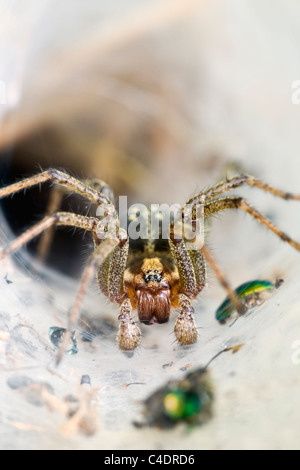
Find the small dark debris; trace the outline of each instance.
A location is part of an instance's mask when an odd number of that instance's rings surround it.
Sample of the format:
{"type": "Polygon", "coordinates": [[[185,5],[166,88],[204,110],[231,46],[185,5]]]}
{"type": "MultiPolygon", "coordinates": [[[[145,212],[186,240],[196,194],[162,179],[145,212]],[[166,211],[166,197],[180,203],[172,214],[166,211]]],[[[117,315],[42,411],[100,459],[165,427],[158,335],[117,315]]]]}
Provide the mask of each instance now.
{"type": "Polygon", "coordinates": [[[179,369],[181,370],[179,371],[185,371],[191,367],[192,367],[192,364],[187,364],[179,369]]]}
{"type": "Polygon", "coordinates": [[[4,278],[4,280],[5,280],[7,284],[13,284],[13,281],[9,280],[7,276],[7,274],[4,278]]]}
{"type": "Polygon", "coordinates": [[[91,379],[89,375],[84,375],[81,378],[81,383],[80,381],[81,386],[82,384],[86,384],[91,385],[91,379]]]}
{"type": "Polygon", "coordinates": [[[165,369],[169,368],[173,366],[174,362],[173,361],[169,363],[167,363],[162,365],[162,368],[165,369]]]}
{"type": "MultiPolygon", "coordinates": [[[[49,328],[49,336],[52,343],[56,348],[59,348],[62,342],[64,334],[66,333],[66,329],[65,328],[55,327],[56,326],[49,328]]],[[[75,331],[73,331],[71,336],[70,343],[70,344],[66,351],[66,354],[71,355],[77,354],[78,352],[77,342],[76,340],[75,331]]]]}
{"type": "Polygon", "coordinates": [[[18,390],[23,396],[27,402],[35,406],[39,407],[43,406],[45,402],[41,390],[43,389],[47,390],[49,393],[54,394],[53,388],[49,383],[43,382],[35,381],[29,377],[25,376],[12,376],[7,381],[7,385],[13,390],[18,390]]]}
{"type": "Polygon", "coordinates": [[[7,381],[7,385],[13,390],[15,390],[26,387],[34,383],[34,382],[30,377],[24,376],[12,376],[14,377],[10,377],[7,381]]]}
{"type": "Polygon", "coordinates": [[[276,279],[275,284],[275,288],[279,288],[284,282],[284,279],[278,278],[280,279],[276,279]]]}
{"type": "Polygon", "coordinates": [[[64,398],[64,401],[70,403],[78,403],[78,397],[77,399],[74,395],[68,394],[70,395],[66,395],[64,398]]]}
{"type": "Polygon", "coordinates": [[[128,351],[122,350],[124,351],[121,351],[123,355],[130,359],[134,357],[134,351],[128,351]]]}
{"type": "Polygon", "coordinates": [[[126,388],[132,385],[146,385],[146,383],[144,382],[133,382],[129,383],[125,383],[122,385],[126,388]]]}
{"type": "Polygon", "coordinates": [[[33,405],[39,407],[43,406],[45,404],[45,400],[42,394],[42,389],[44,389],[48,392],[53,395],[54,393],[53,387],[49,384],[44,382],[37,382],[32,384],[34,386],[30,387],[30,386],[24,390],[25,392],[25,397],[27,401],[28,402],[33,405]],[[34,385],[38,385],[36,389],[35,390],[34,385]]]}

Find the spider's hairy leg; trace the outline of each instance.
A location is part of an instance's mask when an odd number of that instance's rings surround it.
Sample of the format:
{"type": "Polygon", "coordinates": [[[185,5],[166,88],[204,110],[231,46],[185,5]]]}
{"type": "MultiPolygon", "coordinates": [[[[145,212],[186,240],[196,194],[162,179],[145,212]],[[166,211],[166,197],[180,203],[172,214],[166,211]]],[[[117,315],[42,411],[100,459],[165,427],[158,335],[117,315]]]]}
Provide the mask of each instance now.
{"type": "MultiPolygon", "coordinates": [[[[119,229],[118,236],[107,238],[97,245],[92,255],[89,260],[83,273],[78,293],[69,318],[68,327],[58,353],[56,362],[58,364],[61,360],[73,330],[77,322],[83,301],[92,278],[98,265],[104,263],[106,259],[111,253],[121,242],[124,237],[124,231],[126,239],[127,237],[125,230],[119,229]]],[[[2,257],[12,253],[18,249],[23,245],[53,225],[73,226],[93,232],[97,238],[97,228],[99,224],[99,219],[66,212],[59,212],[51,216],[47,216],[41,221],[32,227],[17,238],[1,253],[2,257]]]]}
{"type": "Polygon", "coordinates": [[[188,296],[194,296],[198,293],[196,276],[194,266],[190,255],[185,243],[183,239],[177,238],[171,236],[169,242],[170,250],[176,266],[178,270],[180,286],[180,292],[185,294],[188,296]]]}
{"type": "Polygon", "coordinates": [[[96,205],[105,204],[109,204],[112,202],[103,194],[102,194],[96,189],[77,179],[62,171],[54,169],[50,169],[31,177],[22,180],[0,189],[0,199],[8,196],[20,191],[48,181],[50,181],[65,188],[70,192],[74,192],[89,200],[96,205]]]}
{"type": "Polygon", "coordinates": [[[204,288],[206,280],[205,264],[202,256],[198,253],[189,251],[183,239],[178,239],[172,236],[169,240],[169,246],[179,274],[179,294],[175,297],[176,301],[173,303],[180,308],[180,310],[174,329],[175,336],[181,345],[187,345],[196,342],[198,336],[197,329],[193,315],[194,311],[190,299],[194,297],[204,288]]]}
{"type": "Polygon", "coordinates": [[[140,330],[132,318],[131,314],[132,312],[132,308],[131,303],[129,299],[125,299],[122,304],[119,317],[120,323],[119,331],[117,337],[118,346],[121,350],[128,351],[134,350],[140,342],[141,334],[140,330]]]}
{"type": "MultiPolygon", "coordinates": [[[[43,232],[39,238],[37,245],[37,255],[40,262],[44,263],[50,251],[51,246],[53,239],[55,230],[55,226],[53,225],[47,229],[43,232]]],[[[46,215],[50,216],[55,213],[59,211],[62,201],[64,195],[64,191],[61,187],[55,186],[50,192],[50,197],[48,202],[46,211],[46,215]]]]}
{"type": "Polygon", "coordinates": [[[207,190],[196,195],[189,200],[186,204],[204,204],[221,195],[232,190],[240,187],[244,185],[255,187],[269,193],[286,200],[300,200],[300,195],[295,195],[288,192],[283,191],[264,182],[252,176],[248,175],[239,175],[234,177],[218,183],[207,190]]]}
{"type": "Polygon", "coordinates": [[[221,211],[228,209],[241,209],[250,215],[254,218],[260,223],[270,230],[282,240],[290,244],[294,248],[300,252],[300,243],[295,241],[285,233],[278,228],[274,223],[258,211],[253,207],[244,199],[240,197],[229,197],[227,198],[222,198],[206,204],[204,210],[206,218],[207,217],[221,211]]]}
{"type": "Polygon", "coordinates": [[[13,253],[19,249],[24,245],[40,234],[44,231],[56,225],[69,226],[75,227],[90,231],[95,231],[98,223],[98,219],[91,217],[87,217],[77,214],[65,212],[57,212],[57,213],[44,217],[43,219],[24,232],[18,237],[11,242],[5,249],[0,250],[0,259],[13,253]]]}
{"type": "MultiPolygon", "coordinates": [[[[117,246],[102,264],[97,268],[97,279],[100,291],[104,294],[113,302],[121,304],[127,295],[124,292],[124,274],[126,267],[128,257],[129,245],[129,239],[124,230],[122,239],[118,246],[117,246]]],[[[95,236],[95,241],[96,245],[99,244],[95,236]]]]}
{"type": "Polygon", "coordinates": [[[241,315],[246,310],[234,291],[230,286],[226,278],[218,266],[205,243],[198,247],[196,245],[189,250],[188,245],[184,240],[173,237],[169,241],[170,249],[179,273],[180,294],[179,295],[179,305],[181,309],[174,329],[175,335],[181,345],[193,344],[197,339],[198,334],[193,315],[194,311],[190,299],[194,297],[202,291],[206,283],[206,271],[205,260],[209,264],[219,281],[226,291],[236,308],[241,315]]]}
{"type": "Polygon", "coordinates": [[[245,308],[234,291],[231,287],[225,276],[219,267],[207,246],[203,245],[201,249],[202,254],[211,268],[214,272],[218,280],[222,286],[226,291],[228,296],[234,305],[239,314],[245,313],[245,308]]]}
{"type": "Polygon", "coordinates": [[[90,187],[94,189],[104,196],[114,205],[115,203],[115,196],[113,190],[110,185],[103,180],[102,180],[98,178],[91,178],[84,181],[88,187],[90,187]]]}
{"type": "MultiPolygon", "coordinates": [[[[47,204],[46,212],[47,216],[59,211],[64,196],[69,192],[67,187],[57,185],[51,188],[49,200],[47,204]]],[[[43,232],[39,239],[37,246],[37,255],[41,263],[45,262],[46,259],[50,251],[51,245],[53,241],[54,235],[54,226],[53,226],[43,232]]],[[[114,195],[113,191],[109,185],[105,181],[98,179],[89,179],[84,181],[85,185],[96,190],[103,195],[110,201],[114,204],[114,195]]]]}
{"type": "Polygon", "coordinates": [[[176,338],[181,345],[187,345],[195,343],[197,341],[198,335],[197,328],[193,317],[194,311],[190,298],[184,294],[178,294],[178,302],[180,310],[177,320],[174,327],[174,333],[176,338]]]}
{"type": "Polygon", "coordinates": [[[89,286],[95,274],[97,267],[102,264],[122,240],[123,232],[121,228],[119,238],[112,238],[114,237],[107,238],[97,245],[86,266],[83,273],[80,284],[77,296],[69,317],[68,326],[56,358],[56,364],[59,364],[62,358],[73,331],[77,323],[80,313],[84,298],[87,292],[89,286]]]}
{"type": "Polygon", "coordinates": [[[123,236],[121,241],[101,265],[99,265],[97,272],[97,277],[99,288],[111,301],[120,304],[120,314],[118,318],[120,322],[119,331],[117,337],[117,342],[120,349],[125,351],[134,350],[138,345],[141,338],[141,334],[139,329],[131,316],[132,310],[132,306],[130,300],[126,297],[127,295],[124,291],[124,275],[127,265],[129,246],[129,239],[124,231],[123,236]]]}
{"type": "Polygon", "coordinates": [[[197,292],[198,293],[202,291],[206,285],[207,278],[206,265],[205,259],[200,250],[196,249],[195,250],[196,246],[194,249],[188,251],[190,257],[193,265],[196,280],[197,292]]]}

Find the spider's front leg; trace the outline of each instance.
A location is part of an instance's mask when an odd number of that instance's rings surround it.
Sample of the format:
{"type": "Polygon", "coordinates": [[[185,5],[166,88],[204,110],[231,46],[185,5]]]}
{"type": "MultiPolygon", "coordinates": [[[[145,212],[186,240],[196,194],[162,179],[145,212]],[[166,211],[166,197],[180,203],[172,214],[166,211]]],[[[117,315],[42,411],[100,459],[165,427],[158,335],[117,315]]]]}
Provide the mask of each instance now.
{"type": "Polygon", "coordinates": [[[183,294],[178,294],[178,302],[180,310],[174,329],[174,333],[176,338],[181,345],[187,345],[195,343],[197,341],[198,335],[197,328],[193,317],[194,311],[191,301],[187,295],[183,294]]]}
{"type": "MultiPolygon", "coordinates": [[[[127,234],[123,229],[119,229],[117,234],[113,234],[105,239],[98,243],[85,268],[82,276],[78,293],[69,318],[67,331],[66,332],[56,359],[57,365],[61,360],[73,330],[76,326],[78,320],[85,295],[99,265],[105,265],[105,261],[120,247],[126,244],[127,234]]],[[[56,225],[69,226],[80,228],[92,232],[97,239],[97,232],[101,222],[99,219],[92,217],[87,217],[77,214],[62,212],[57,213],[47,216],[14,240],[4,249],[0,251],[0,259],[7,256],[22,247],[23,245],[49,228],[56,225]]]]}
{"type": "Polygon", "coordinates": [[[214,272],[217,278],[226,291],[231,300],[240,314],[244,313],[245,309],[236,294],[230,286],[224,275],[218,266],[208,248],[201,238],[188,242],[183,238],[175,237],[174,232],[169,241],[170,249],[178,271],[179,277],[179,293],[176,300],[175,305],[180,307],[180,311],[174,330],[175,336],[181,345],[187,345],[196,342],[198,335],[197,328],[193,317],[194,311],[191,301],[194,298],[203,290],[206,284],[206,261],[214,272]]]}
{"type": "MultiPolygon", "coordinates": [[[[120,305],[120,314],[118,318],[120,322],[119,331],[117,337],[117,342],[120,349],[126,351],[134,350],[140,342],[141,336],[140,330],[132,318],[132,305],[124,290],[124,275],[127,263],[129,247],[129,240],[125,230],[119,229],[122,236],[119,243],[107,258],[103,264],[99,264],[97,272],[97,277],[99,288],[111,301],[120,305]]],[[[95,244],[99,243],[95,238],[95,244]]],[[[99,242],[101,248],[102,241],[99,242]]]]}
{"type": "Polygon", "coordinates": [[[120,323],[119,331],[117,336],[117,340],[119,348],[124,351],[131,351],[135,349],[139,345],[141,338],[141,334],[140,330],[132,318],[131,314],[132,312],[132,308],[130,300],[128,298],[123,301],[121,306],[120,313],[119,317],[120,323]]]}
{"type": "MultiPolygon", "coordinates": [[[[59,211],[64,197],[69,193],[69,187],[65,187],[60,185],[54,185],[51,189],[46,211],[47,215],[50,215],[59,211]]],[[[52,242],[53,242],[55,227],[53,226],[43,232],[39,238],[37,245],[37,253],[39,260],[43,263],[46,259],[50,252],[52,242]]],[[[87,187],[97,191],[101,195],[106,197],[113,205],[115,200],[113,191],[110,187],[105,181],[99,179],[94,178],[82,182],[87,187]]]]}
{"type": "Polygon", "coordinates": [[[179,274],[179,292],[175,299],[174,305],[180,307],[180,311],[174,329],[175,337],[181,345],[187,345],[195,343],[198,337],[197,328],[194,319],[194,309],[192,305],[191,299],[195,297],[205,287],[206,281],[206,268],[205,261],[201,253],[195,250],[189,250],[184,240],[171,237],[169,241],[170,250],[179,274]]]}

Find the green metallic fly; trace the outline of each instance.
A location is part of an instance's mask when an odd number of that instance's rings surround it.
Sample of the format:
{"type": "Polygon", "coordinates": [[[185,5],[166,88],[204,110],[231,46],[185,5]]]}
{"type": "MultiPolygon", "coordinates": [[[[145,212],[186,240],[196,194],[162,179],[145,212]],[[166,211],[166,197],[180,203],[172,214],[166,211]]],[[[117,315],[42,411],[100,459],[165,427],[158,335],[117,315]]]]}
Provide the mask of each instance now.
{"type": "MultiPolygon", "coordinates": [[[[278,279],[273,283],[267,280],[255,280],[244,283],[234,290],[236,294],[240,300],[244,305],[246,309],[250,309],[260,305],[266,300],[265,294],[268,292],[272,292],[275,289],[279,288],[283,282],[283,279],[278,279]]],[[[215,315],[217,320],[222,324],[226,323],[226,321],[230,318],[235,309],[236,308],[228,296],[217,310],[215,315]]]]}
{"type": "Polygon", "coordinates": [[[212,418],[215,396],[215,387],[210,375],[209,367],[213,361],[225,352],[231,351],[234,355],[245,345],[239,344],[234,346],[226,348],[220,351],[203,367],[198,368],[188,373],[182,378],[178,380],[175,379],[170,381],[150,395],[143,403],[144,408],[143,412],[144,418],[144,422],[134,422],[135,427],[156,427],[162,429],[171,429],[180,424],[188,425],[192,427],[202,425],[206,423],[212,418]]]}

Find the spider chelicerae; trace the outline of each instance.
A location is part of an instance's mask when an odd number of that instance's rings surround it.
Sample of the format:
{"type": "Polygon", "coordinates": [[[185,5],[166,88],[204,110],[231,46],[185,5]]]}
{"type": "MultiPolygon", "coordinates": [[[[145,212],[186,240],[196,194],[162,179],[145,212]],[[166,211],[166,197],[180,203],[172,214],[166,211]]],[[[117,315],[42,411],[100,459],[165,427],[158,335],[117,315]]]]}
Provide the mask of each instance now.
{"type": "MultiPolygon", "coordinates": [[[[96,274],[100,290],[113,302],[119,305],[120,313],[118,318],[120,322],[117,342],[121,350],[134,350],[140,342],[141,338],[140,330],[132,316],[133,310],[137,310],[140,321],[147,324],[168,322],[172,308],[178,308],[179,312],[174,329],[176,339],[182,345],[188,345],[196,342],[198,335],[192,302],[204,288],[206,284],[206,263],[211,267],[239,314],[244,313],[245,308],[217,264],[205,243],[192,245],[183,237],[177,237],[174,223],[170,221],[170,235],[168,240],[143,240],[137,244],[119,224],[118,214],[113,203],[114,199],[112,190],[105,182],[98,180],[81,181],[60,170],[50,169],[28,178],[0,189],[0,199],[30,187],[49,181],[68,192],[74,192],[97,206],[102,207],[106,220],[114,220],[116,228],[115,233],[108,234],[100,218],[55,210],[22,234],[0,252],[1,258],[9,255],[37,236],[48,232],[55,226],[71,226],[92,232],[94,241],[94,250],[87,263],[82,276],[78,293],[69,317],[68,328],[57,357],[59,363],[79,316],[83,301],[91,281],[96,274]],[[106,237],[100,236],[106,232],[106,237]]],[[[241,209],[270,230],[281,239],[300,252],[300,245],[283,232],[270,220],[254,208],[242,197],[225,195],[230,191],[245,185],[255,187],[287,200],[300,200],[300,196],[277,189],[252,176],[243,174],[222,181],[189,199],[186,204],[191,207],[190,220],[192,225],[197,222],[197,211],[193,210],[199,203],[203,208],[204,219],[224,210],[233,209],[241,209]]]]}

